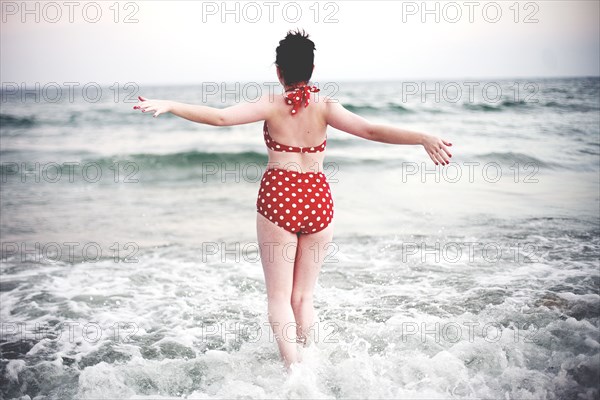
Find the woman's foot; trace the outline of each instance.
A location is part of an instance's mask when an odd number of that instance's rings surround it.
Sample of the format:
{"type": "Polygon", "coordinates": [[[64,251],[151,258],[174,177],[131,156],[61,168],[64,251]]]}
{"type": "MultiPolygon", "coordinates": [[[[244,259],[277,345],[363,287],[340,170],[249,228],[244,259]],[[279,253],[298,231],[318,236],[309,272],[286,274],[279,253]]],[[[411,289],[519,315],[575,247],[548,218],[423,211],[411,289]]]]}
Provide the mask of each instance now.
{"type": "Polygon", "coordinates": [[[296,362],[288,363],[290,364],[286,363],[285,364],[286,373],[289,375],[292,374],[300,368],[300,362],[302,361],[294,361],[296,362]]]}

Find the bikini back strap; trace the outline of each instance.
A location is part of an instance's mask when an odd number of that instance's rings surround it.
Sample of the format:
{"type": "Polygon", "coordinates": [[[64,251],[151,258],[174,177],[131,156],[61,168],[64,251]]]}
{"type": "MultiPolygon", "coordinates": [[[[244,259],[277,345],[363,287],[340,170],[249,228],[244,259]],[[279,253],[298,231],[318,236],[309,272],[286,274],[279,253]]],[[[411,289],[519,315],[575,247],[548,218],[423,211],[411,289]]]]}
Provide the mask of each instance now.
{"type": "Polygon", "coordinates": [[[312,153],[323,152],[325,149],[327,140],[325,139],[322,144],[317,146],[305,147],[292,146],[281,144],[275,141],[270,135],[268,129],[267,123],[265,120],[263,127],[263,131],[265,143],[268,148],[274,151],[282,152],[305,153],[312,153]]]}

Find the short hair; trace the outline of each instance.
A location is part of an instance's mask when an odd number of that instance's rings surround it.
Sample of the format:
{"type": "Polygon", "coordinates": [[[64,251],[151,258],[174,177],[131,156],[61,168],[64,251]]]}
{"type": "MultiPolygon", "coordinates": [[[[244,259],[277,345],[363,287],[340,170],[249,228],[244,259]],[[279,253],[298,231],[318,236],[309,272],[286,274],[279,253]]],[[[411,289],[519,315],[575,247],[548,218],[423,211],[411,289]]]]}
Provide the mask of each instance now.
{"type": "Polygon", "coordinates": [[[291,85],[300,82],[309,81],[312,75],[314,60],[314,51],[316,49],[313,41],[309,39],[309,35],[303,30],[298,30],[294,32],[290,30],[284,39],[279,42],[279,46],[276,49],[276,58],[275,63],[280,68],[283,80],[286,85],[291,85]]]}

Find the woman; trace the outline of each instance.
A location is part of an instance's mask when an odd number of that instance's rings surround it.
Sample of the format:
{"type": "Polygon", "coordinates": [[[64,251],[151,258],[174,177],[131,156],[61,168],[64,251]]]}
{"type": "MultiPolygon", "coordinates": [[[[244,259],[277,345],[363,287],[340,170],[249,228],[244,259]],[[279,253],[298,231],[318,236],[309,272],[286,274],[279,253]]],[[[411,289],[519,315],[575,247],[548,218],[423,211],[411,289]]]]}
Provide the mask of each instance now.
{"type": "Polygon", "coordinates": [[[319,91],[317,87],[308,85],[314,68],[314,44],[305,32],[289,32],[276,49],[277,75],[286,92],[272,98],[266,94],[255,102],[244,103],[221,109],[139,97],[140,102],[133,108],[154,113],[154,117],[167,112],[192,121],[217,126],[229,126],[264,121],[263,134],[268,150],[269,161],[261,182],[257,202],[257,232],[267,291],[269,320],[286,368],[299,361],[297,343],[307,344],[310,339],[309,333],[314,322],[313,292],[324,257],[326,246],[332,241],[333,229],[334,204],[323,168],[327,125],[365,139],[386,143],[422,145],[436,165],[447,164],[451,155],[447,148],[451,143],[429,135],[405,130],[386,125],[374,124],[344,108],[341,104],[327,97],[322,101],[311,101],[311,94],[319,91]]]}

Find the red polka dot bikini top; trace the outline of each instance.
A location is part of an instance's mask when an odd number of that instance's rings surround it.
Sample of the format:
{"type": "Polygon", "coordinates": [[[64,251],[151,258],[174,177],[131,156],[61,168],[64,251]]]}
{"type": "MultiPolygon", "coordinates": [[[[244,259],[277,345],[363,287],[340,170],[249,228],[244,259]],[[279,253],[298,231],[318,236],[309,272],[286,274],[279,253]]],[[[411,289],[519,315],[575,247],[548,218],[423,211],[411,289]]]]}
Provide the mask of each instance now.
{"type": "MultiPolygon", "coordinates": [[[[326,138],[321,145],[315,146],[301,147],[285,145],[277,142],[269,135],[267,123],[265,120],[263,130],[265,143],[268,148],[274,151],[285,152],[308,153],[315,153],[324,151],[326,146],[326,138]]],[[[295,115],[302,104],[306,107],[310,104],[310,94],[311,92],[315,93],[321,91],[315,86],[299,86],[286,96],[285,100],[287,104],[292,106],[291,114],[295,115]]]]}

